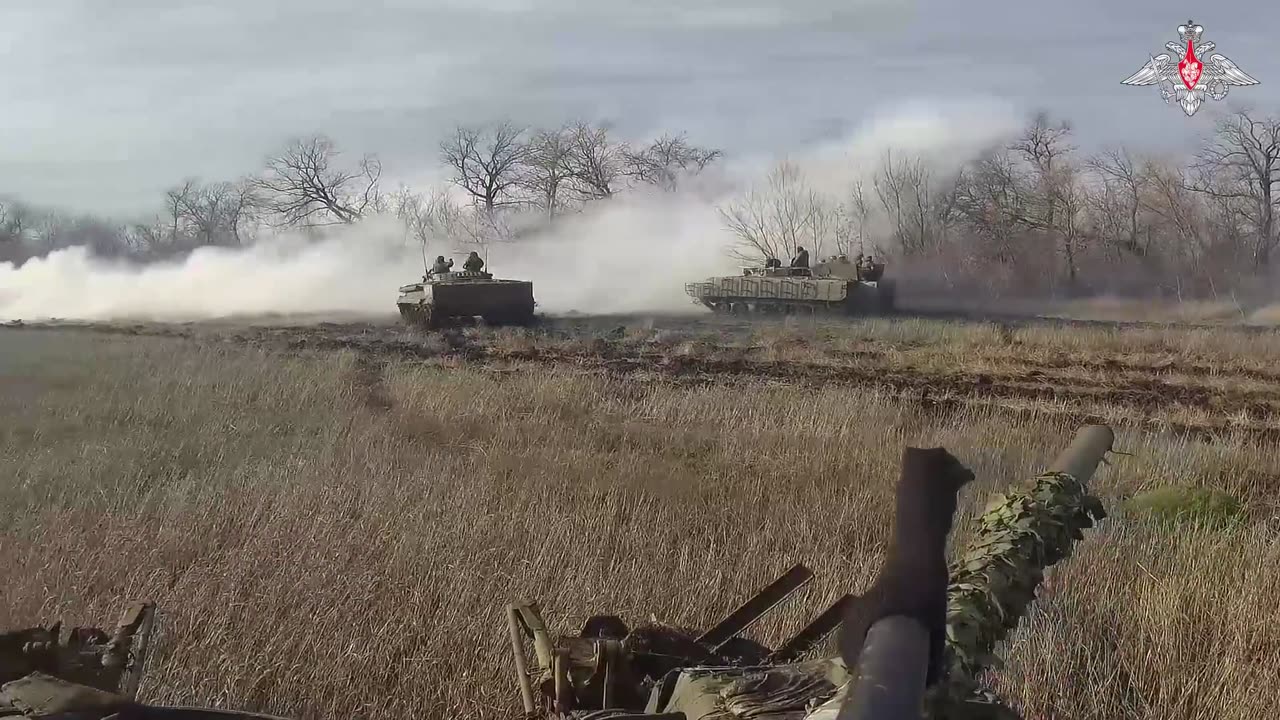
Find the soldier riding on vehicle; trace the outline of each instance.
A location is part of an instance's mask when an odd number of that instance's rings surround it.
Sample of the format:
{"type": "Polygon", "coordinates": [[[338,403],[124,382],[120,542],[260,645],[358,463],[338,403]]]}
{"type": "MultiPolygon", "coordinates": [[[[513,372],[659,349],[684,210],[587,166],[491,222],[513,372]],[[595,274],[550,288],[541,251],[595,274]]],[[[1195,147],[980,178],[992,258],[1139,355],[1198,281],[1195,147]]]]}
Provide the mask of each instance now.
{"type": "Polygon", "coordinates": [[[868,281],[878,281],[883,274],[884,269],[884,265],[875,262],[872,256],[868,255],[860,260],[860,264],[858,268],[860,279],[868,281]]]}
{"type": "Polygon", "coordinates": [[[436,259],[432,267],[431,272],[434,274],[449,273],[454,263],[452,259],[446,261],[443,255],[439,255],[436,259]]]}
{"type": "Polygon", "coordinates": [[[464,263],[464,270],[474,272],[478,272],[482,270],[484,266],[484,262],[478,255],[476,251],[471,251],[468,257],[464,263]]]}
{"type": "Polygon", "coordinates": [[[807,250],[801,246],[796,246],[797,253],[791,263],[791,268],[809,268],[809,254],[807,250]]]}

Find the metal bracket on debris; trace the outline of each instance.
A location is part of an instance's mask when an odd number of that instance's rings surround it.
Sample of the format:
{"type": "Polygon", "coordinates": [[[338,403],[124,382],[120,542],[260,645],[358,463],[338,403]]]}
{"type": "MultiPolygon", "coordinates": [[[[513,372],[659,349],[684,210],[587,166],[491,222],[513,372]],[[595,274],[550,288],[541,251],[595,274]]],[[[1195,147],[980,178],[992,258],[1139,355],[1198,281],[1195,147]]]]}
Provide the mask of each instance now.
{"type": "MultiPolygon", "coordinates": [[[[516,603],[507,606],[507,620],[516,676],[525,718],[592,718],[596,712],[612,720],[634,718],[681,720],[683,712],[661,712],[683,669],[707,662],[713,655],[732,665],[744,662],[788,663],[813,648],[840,625],[849,596],[840,597],[774,651],[748,642],[747,657],[738,658],[732,645],[742,634],[812,581],[816,573],[798,562],[696,638],[673,630],[682,639],[670,648],[660,646],[655,653],[646,648],[647,640],[642,639],[634,656],[620,636],[604,634],[589,621],[581,636],[558,636],[553,640],[536,602],[516,603]],[[649,662],[658,657],[661,668],[674,661],[675,667],[665,670],[662,679],[650,678],[651,687],[637,689],[634,663],[642,656],[649,662]],[[685,642],[690,654],[682,660],[679,644],[685,642]],[[526,647],[532,640],[534,660],[527,656],[526,647]],[[636,703],[645,703],[648,712],[642,713],[636,703]],[[690,645],[701,646],[696,653],[690,645]]],[[[594,618],[622,622],[612,616],[597,616],[594,618]]],[[[625,635],[629,632],[624,625],[619,630],[625,635]]]]}
{"type": "Polygon", "coordinates": [[[814,572],[802,564],[796,564],[780,577],[748,600],[719,623],[698,637],[697,641],[718,651],[727,643],[753,625],[760,619],[813,579],[814,572]]]}
{"type": "Polygon", "coordinates": [[[537,716],[531,677],[526,661],[526,654],[523,639],[526,634],[533,639],[536,659],[542,667],[551,667],[553,663],[551,645],[546,627],[536,603],[508,604],[507,613],[510,638],[512,646],[518,685],[520,690],[523,709],[526,717],[537,716]]]}
{"type": "Polygon", "coordinates": [[[821,642],[839,627],[843,621],[847,604],[855,596],[846,594],[835,601],[825,610],[781,645],[768,657],[767,662],[771,664],[783,664],[792,662],[821,642]]]}
{"type": "Polygon", "coordinates": [[[108,659],[124,658],[125,666],[119,681],[118,694],[130,700],[136,700],[138,689],[145,667],[150,637],[153,631],[155,622],[155,604],[145,602],[137,602],[125,609],[118,622],[109,645],[108,659]]]}

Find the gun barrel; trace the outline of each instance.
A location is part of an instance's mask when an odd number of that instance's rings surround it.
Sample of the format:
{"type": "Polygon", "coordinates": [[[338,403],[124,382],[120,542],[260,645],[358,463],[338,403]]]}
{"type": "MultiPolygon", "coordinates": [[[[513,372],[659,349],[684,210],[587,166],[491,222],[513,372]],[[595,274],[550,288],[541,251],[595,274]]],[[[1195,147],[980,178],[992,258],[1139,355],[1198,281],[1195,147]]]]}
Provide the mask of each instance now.
{"type": "Polygon", "coordinates": [[[837,720],[905,720],[919,717],[928,669],[929,632],[918,620],[903,616],[889,616],[878,621],[869,628],[859,660],[855,682],[849,687],[847,699],[837,716],[837,720]]]}
{"type": "Polygon", "coordinates": [[[1081,428],[1069,446],[1063,450],[1050,466],[1050,471],[1064,473],[1072,476],[1086,487],[1106,453],[1112,449],[1114,440],[1114,432],[1110,427],[1103,425],[1089,425],[1081,428]]]}
{"type": "MultiPolygon", "coordinates": [[[[869,628],[854,677],[836,720],[913,720],[920,716],[928,670],[929,640],[928,630],[916,619],[900,616],[889,616],[878,621],[869,628]]],[[[1080,428],[1072,441],[1050,465],[1050,471],[1068,474],[1085,486],[1091,479],[1106,453],[1112,449],[1114,438],[1113,429],[1103,425],[1090,425],[1080,428]]]]}

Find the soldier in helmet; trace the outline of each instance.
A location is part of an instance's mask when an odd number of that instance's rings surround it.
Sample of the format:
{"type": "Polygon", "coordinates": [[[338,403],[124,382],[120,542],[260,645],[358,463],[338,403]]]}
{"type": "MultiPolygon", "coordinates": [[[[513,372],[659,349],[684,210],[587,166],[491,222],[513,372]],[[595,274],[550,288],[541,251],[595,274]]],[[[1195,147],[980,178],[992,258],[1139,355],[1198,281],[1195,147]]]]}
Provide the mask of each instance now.
{"type": "Polygon", "coordinates": [[[796,246],[797,253],[791,263],[791,268],[809,268],[809,255],[807,250],[801,246],[796,246]]]}
{"type": "Polygon", "coordinates": [[[484,266],[484,262],[478,255],[476,251],[471,251],[463,266],[466,271],[477,272],[481,271],[484,266]]]}
{"type": "Polygon", "coordinates": [[[452,259],[446,261],[442,254],[436,258],[431,270],[432,274],[449,273],[454,263],[452,259]]]}
{"type": "Polygon", "coordinates": [[[869,255],[864,258],[863,268],[861,272],[864,280],[873,281],[879,280],[883,273],[883,264],[876,263],[873,257],[869,255]]]}

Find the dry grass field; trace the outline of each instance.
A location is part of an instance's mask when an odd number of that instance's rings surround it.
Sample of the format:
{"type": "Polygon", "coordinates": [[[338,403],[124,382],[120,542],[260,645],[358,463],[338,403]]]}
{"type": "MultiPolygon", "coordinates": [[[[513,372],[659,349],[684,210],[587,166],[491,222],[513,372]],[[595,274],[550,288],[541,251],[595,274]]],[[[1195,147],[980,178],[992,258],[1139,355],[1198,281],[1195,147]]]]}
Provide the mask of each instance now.
{"type": "Polygon", "coordinates": [[[553,626],[574,631],[587,615],[602,611],[704,627],[795,561],[819,573],[805,594],[755,631],[764,642],[776,641],[838,594],[867,584],[886,540],[898,457],[904,445],[944,445],[974,469],[981,481],[966,489],[956,544],[988,496],[1041,470],[1082,422],[1104,420],[1118,429],[1117,453],[1094,483],[1112,516],[1088,534],[1075,557],[1054,571],[1032,613],[1005,648],[1006,666],[993,681],[1027,718],[1248,720],[1280,717],[1280,459],[1280,334],[1228,329],[1009,326],[905,320],[745,327],[642,322],[621,329],[582,319],[541,332],[472,330],[428,336],[371,325],[252,328],[240,325],[0,329],[0,562],[6,570],[0,625],[30,624],[59,614],[71,621],[110,621],[128,598],[157,601],[163,627],[141,692],[148,700],[258,709],[301,718],[513,718],[518,705],[501,615],[505,602],[538,599],[553,626]],[[1227,527],[1159,522],[1124,509],[1134,492],[1170,485],[1220,487],[1244,501],[1245,519],[1227,527]]]}

